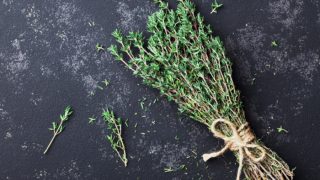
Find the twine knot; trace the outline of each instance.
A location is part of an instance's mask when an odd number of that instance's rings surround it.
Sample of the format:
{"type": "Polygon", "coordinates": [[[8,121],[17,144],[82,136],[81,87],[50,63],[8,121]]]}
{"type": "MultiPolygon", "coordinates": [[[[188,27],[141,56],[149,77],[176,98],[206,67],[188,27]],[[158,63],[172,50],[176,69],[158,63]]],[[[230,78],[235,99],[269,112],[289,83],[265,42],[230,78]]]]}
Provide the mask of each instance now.
{"type": "Polygon", "coordinates": [[[255,137],[247,123],[246,123],[242,125],[237,129],[235,124],[227,120],[223,119],[216,119],[212,124],[210,127],[211,132],[212,132],[215,137],[223,139],[225,141],[225,145],[220,151],[214,152],[207,154],[203,154],[203,160],[206,161],[212,158],[214,158],[220,156],[229,149],[232,151],[238,151],[239,153],[239,165],[237,175],[237,180],[240,180],[241,173],[243,165],[243,161],[245,157],[250,159],[255,162],[259,162],[265,158],[266,152],[264,148],[259,145],[255,143],[251,143],[255,138],[255,137]],[[217,130],[216,126],[218,123],[222,123],[226,125],[231,129],[232,135],[228,136],[217,130]],[[256,156],[251,153],[249,149],[257,149],[261,152],[256,156]]]}

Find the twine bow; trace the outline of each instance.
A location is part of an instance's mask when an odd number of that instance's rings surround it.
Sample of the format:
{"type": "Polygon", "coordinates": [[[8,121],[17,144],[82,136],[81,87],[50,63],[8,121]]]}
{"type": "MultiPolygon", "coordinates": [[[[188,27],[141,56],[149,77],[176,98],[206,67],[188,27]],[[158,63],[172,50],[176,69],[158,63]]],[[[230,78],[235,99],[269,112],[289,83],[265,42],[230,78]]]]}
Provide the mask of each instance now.
{"type": "Polygon", "coordinates": [[[238,151],[239,153],[239,165],[237,173],[237,180],[240,180],[241,173],[243,166],[243,161],[245,157],[250,159],[255,162],[259,162],[265,158],[266,152],[264,148],[257,144],[251,143],[255,138],[255,136],[252,132],[247,123],[246,123],[242,125],[237,129],[235,125],[231,122],[227,120],[223,119],[216,119],[212,124],[210,128],[215,137],[223,139],[225,142],[225,146],[219,151],[206,154],[203,154],[203,160],[206,161],[212,158],[214,158],[220,156],[229,149],[232,151],[238,151]],[[222,133],[215,128],[218,123],[222,123],[226,124],[230,128],[232,132],[232,136],[229,137],[222,133]],[[250,151],[249,148],[253,149],[254,148],[258,149],[260,152],[258,157],[254,156],[250,151]]]}

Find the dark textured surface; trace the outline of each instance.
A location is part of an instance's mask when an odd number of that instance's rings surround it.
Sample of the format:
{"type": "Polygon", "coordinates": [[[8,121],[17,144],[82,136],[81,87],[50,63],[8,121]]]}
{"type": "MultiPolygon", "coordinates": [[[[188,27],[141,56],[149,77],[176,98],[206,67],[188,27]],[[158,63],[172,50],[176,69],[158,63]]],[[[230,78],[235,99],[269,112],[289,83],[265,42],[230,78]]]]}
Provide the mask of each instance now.
{"type": "MultiPolygon", "coordinates": [[[[0,179],[151,179],[234,179],[237,167],[233,155],[229,153],[222,157],[205,164],[201,159],[201,154],[221,147],[224,143],[213,138],[206,128],[178,114],[175,105],[167,102],[166,98],[159,98],[158,92],[145,86],[119,63],[114,61],[108,53],[96,53],[95,46],[98,42],[107,46],[114,42],[110,34],[116,27],[126,32],[133,30],[145,31],[145,18],[157,9],[151,1],[99,0],[55,0],[3,0],[0,5],[0,179]],[[124,168],[104,138],[107,132],[100,116],[103,107],[111,107],[117,115],[129,120],[129,126],[124,133],[129,155],[129,166],[124,168]],[[52,121],[56,121],[65,106],[71,104],[75,113],[67,125],[66,129],[57,139],[48,155],[44,156],[42,152],[52,136],[47,129],[52,121]],[[187,170],[164,174],[163,169],[167,167],[177,168],[185,163],[187,170]],[[94,115],[98,117],[95,125],[88,125],[88,118],[94,115]],[[98,88],[106,78],[111,84],[102,90],[98,88]],[[139,101],[145,98],[146,109],[141,109],[139,101]],[[158,98],[157,103],[147,105],[158,98]]],[[[248,0],[221,0],[224,6],[217,15],[210,15],[210,0],[196,1],[198,9],[205,17],[206,22],[213,25],[214,33],[224,40],[228,54],[234,63],[234,78],[238,87],[241,91],[248,119],[257,135],[292,166],[296,168],[296,179],[306,179],[311,180],[320,178],[319,111],[320,105],[319,86],[320,4],[315,0],[270,0],[266,1],[248,0]],[[290,132],[284,135],[275,130],[281,125],[290,132]],[[279,47],[270,47],[273,40],[278,41],[279,47]]]]}

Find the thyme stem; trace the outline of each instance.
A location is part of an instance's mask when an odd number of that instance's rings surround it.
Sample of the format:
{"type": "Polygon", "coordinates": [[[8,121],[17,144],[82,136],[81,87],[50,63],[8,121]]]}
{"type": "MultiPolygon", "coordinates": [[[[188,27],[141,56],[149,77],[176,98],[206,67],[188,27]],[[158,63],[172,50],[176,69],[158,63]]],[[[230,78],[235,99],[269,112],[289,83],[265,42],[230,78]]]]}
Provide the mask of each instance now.
{"type": "Polygon", "coordinates": [[[52,127],[48,129],[53,132],[53,135],[48,145],[43,153],[44,154],[46,154],[50,148],[53,143],[55,139],[64,129],[63,123],[64,124],[67,120],[68,122],[68,120],[73,112],[72,111],[70,106],[67,106],[64,111],[64,114],[61,114],[60,117],[60,121],[58,125],[54,122],[52,122],[52,127]]]}
{"type": "Polygon", "coordinates": [[[103,110],[102,117],[103,117],[108,129],[111,131],[107,136],[107,140],[110,142],[112,149],[113,149],[124,164],[125,168],[127,165],[128,161],[126,151],[125,144],[122,137],[122,126],[123,122],[121,118],[116,118],[113,112],[107,109],[108,110],[103,110]]]}
{"type": "Polygon", "coordinates": [[[49,143],[43,154],[46,154],[51,146],[53,142],[54,141],[56,136],[58,135],[56,134],[54,134],[49,143]]]}

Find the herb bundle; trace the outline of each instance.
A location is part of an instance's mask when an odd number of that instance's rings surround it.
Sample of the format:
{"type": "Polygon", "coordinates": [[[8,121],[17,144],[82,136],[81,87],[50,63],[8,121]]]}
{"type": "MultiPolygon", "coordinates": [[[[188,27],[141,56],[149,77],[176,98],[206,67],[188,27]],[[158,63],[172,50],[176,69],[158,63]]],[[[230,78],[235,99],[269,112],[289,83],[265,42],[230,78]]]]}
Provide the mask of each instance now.
{"type": "Polygon", "coordinates": [[[200,14],[196,14],[194,4],[187,0],[180,0],[176,10],[169,9],[168,4],[160,0],[156,0],[161,9],[148,17],[147,29],[151,34],[146,43],[141,32],[131,32],[125,36],[118,30],[114,31],[113,35],[120,46],[120,50],[116,45],[111,45],[108,49],[115,59],[124,63],[137,76],[142,78],[144,83],[152,87],[159,89],[161,94],[174,101],[178,104],[180,111],[186,113],[193,119],[207,126],[215,136],[221,138],[225,141],[226,145],[221,151],[203,155],[205,161],[213,157],[219,156],[228,149],[232,151],[238,159],[239,165],[237,179],[240,179],[241,172],[249,179],[292,179],[293,175],[288,166],[277,154],[257,140],[248,126],[240,99],[240,93],[235,87],[232,77],[231,61],[225,55],[225,50],[219,37],[213,37],[210,26],[204,24],[203,18],[200,14]]]}
{"type": "MultiPolygon", "coordinates": [[[[103,111],[102,116],[104,120],[107,125],[107,128],[112,131],[111,132],[110,135],[107,135],[107,139],[110,143],[112,148],[117,154],[118,156],[124,164],[125,168],[127,166],[128,160],[126,154],[126,150],[124,142],[122,136],[122,126],[123,122],[121,118],[115,118],[114,113],[108,109],[103,111]]],[[[125,122],[124,122],[125,124],[127,123],[125,122]]]]}
{"type": "Polygon", "coordinates": [[[60,115],[60,121],[58,125],[56,122],[52,122],[52,127],[48,129],[53,132],[53,136],[47,147],[44,152],[44,154],[46,154],[51,146],[56,137],[64,130],[64,124],[69,118],[73,112],[72,111],[70,106],[67,106],[64,111],[64,112],[65,113],[60,115]]]}

